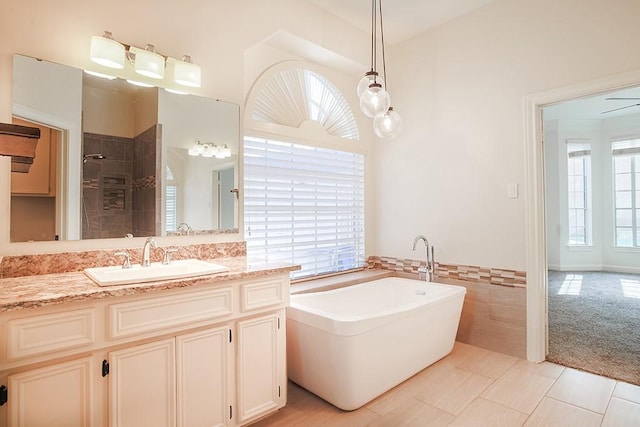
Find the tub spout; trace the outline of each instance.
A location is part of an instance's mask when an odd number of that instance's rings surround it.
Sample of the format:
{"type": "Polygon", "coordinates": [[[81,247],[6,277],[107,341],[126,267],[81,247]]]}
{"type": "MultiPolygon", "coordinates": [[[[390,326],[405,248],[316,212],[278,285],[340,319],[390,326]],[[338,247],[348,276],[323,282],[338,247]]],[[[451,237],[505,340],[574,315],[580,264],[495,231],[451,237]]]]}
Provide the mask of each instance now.
{"type": "Polygon", "coordinates": [[[418,272],[419,280],[425,280],[428,282],[432,281],[434,272],[434,264],[433,255],[434,253],[433,246],[431,246],[425,236],[419,235],[414,239],[413,246],[413,251],[415,251],[418,243],[421,239],[423,241],[425,246],[426,260],[426,266],[422,266],[418,268],[418,272]]]}

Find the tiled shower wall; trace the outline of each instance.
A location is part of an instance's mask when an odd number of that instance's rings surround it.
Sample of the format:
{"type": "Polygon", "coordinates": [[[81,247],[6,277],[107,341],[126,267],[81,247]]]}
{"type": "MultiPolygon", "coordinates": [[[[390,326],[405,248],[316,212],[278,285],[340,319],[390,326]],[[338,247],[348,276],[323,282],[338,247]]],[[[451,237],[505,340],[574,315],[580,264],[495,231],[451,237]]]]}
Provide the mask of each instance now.
{"type": "Polygon", "coordinates": [[[157,176],[161,176],[161,172],[158,166],[157,149],[158,141],[161,136],[159,130],[159,125],[154,125],[134,138],[134,156],[132,190],[133,212],[132,232],[134,236],[155,236],[160,234],[159,219],[156,208],[157,176]]]}
{"type": "Polygon", "coordinates": [[[83,144],[83,154],[103,154],[107,158],[100,160],[89,159],[83,165],[82,239],[123,237],[130,233],[136,236],[157,236],[156,184],[157,164],[156,153],[157,139],[159,135],[158,126],[154,125],[134,138],[128,138],[89,133],[84,133],[83,144]]]}
{"type": "Polygon", "coordinates": [[[132,225],[131,194],[130,188],[132,179],[133,163],[133,139],[85,132],[83,136],[83,155],[102,154],[107,157],[101,160],[89,159],[83,165],[82,239],[124,237],[127,233],[131,233],[132,225]]]}

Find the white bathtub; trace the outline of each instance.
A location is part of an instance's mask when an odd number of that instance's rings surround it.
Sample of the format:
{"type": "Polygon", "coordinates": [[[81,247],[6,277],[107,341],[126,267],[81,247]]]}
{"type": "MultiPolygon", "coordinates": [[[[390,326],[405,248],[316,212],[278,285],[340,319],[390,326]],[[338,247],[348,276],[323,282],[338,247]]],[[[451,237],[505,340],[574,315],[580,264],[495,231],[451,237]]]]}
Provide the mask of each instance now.
{"type": "Polygon", "coordinates": [[[288,376],[292,381],[341,409],[352,410],[361,406],[450,353],[453,348],[466,291],[464,287],[391,277],[324,292],[291,295],[291,305],[287,309],[287,356],[288,376]]]}

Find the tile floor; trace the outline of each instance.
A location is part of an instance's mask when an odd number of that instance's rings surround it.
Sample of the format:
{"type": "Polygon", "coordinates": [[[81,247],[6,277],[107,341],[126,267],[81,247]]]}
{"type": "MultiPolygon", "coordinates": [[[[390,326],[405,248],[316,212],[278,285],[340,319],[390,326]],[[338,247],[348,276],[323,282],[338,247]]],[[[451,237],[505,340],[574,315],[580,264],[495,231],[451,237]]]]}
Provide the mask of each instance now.
{"type": "Polygon", "coordinates": [[[606,426],[640,426],[640,387],[624,383],[546,362],[539,364],[457,342],[451,354],[355,411],[348,412],[340,410],[294,384],[289,383],[288,405],[278,412],[258,422],[254,426],[450,426],[563,426],[589,427],[606,426]]]}

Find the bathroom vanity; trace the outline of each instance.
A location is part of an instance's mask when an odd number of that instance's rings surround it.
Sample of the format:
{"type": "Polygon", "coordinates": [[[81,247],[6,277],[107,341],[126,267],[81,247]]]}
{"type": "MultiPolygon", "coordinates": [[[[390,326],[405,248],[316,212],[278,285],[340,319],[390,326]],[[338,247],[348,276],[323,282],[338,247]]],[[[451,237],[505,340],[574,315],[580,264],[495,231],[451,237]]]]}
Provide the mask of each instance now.
{"type": "Polygon", "coordinates": [[[289,272],[298,268],[291,265],[251,265],[242,257],[214,261],[230,266],[229,272],[195,278],[99,288],[82,272],[52,274],[0,280],[0,386],[0,425],[15,426],[227,426],[244,425],[284,406],[286,402],[285,308],[289,302],[289,272]]]}

